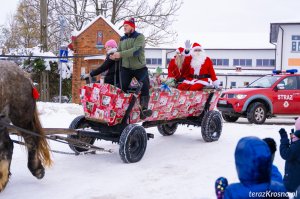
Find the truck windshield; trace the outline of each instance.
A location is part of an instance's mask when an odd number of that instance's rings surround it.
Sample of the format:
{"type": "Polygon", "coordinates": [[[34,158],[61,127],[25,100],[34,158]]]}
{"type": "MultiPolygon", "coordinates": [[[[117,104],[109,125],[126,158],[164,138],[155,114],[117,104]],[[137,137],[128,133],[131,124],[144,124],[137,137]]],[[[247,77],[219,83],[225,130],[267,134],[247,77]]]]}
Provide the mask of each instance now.
{"type": "Polygon", "coordinates": [[[280,76],[265,76],[263,77],[258,79],[253,82],[249,85],[248,84],[248,88],[270,88],[279,78],[280,80],[280,76]]]}

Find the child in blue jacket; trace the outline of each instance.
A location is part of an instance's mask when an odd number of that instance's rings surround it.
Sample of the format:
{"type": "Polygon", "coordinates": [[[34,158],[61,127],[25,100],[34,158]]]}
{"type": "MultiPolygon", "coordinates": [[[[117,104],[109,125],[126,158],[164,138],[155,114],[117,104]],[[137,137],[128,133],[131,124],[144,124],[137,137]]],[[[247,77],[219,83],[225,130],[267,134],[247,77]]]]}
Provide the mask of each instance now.
{"type": "Polygon", "coordinates": [[[286,187],[287,191],[291,192],[295,192],[300,184],[300,116],[296,121],[295,125],[295,129],[296,131],[291,133],[291,142],[289,139],[287,133],[283,128],[279,130],[280,135],[281,139],[280,150],[280,154],[283,159],[286,160],[285,164],[285,168],[284,179],[283,179],[285,187],[286,187]]]}

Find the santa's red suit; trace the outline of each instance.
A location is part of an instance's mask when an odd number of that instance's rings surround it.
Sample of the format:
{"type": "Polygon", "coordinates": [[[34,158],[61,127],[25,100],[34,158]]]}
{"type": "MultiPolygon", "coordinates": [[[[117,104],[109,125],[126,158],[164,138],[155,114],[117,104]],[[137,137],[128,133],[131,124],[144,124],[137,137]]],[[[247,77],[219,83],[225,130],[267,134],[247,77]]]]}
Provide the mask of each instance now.
{"type": "Polygon", "coordinates": [[[178,89],[185,90],[201,90],[204,86],[209,85],[208,78],[201,78],[205,75],[209,75],[211,80],[213,81],[213,85],[217,87],[219,86],[219,82],[216,76],[211,59],[205,55],[202,48],[198,43],[194,43],[191,51],[191,55],[186,57],[184,61],[182,66],[183,70],[188,71],[189,71],[189,75],[184,76],[186,80],[185,80],[180,84],[178,85],[178,89]],[[201,77],[199,78],[193,78],[194,75],[198,75],[201,77]]]}
{"type": "Polygon", "coordinates": [[[178,81],[179,79],[184,78],[188,76],[189,76],[190,72],[188,68],[183,68],[182,66],[178,66],[176,63],[176,56],[179,56],[179,54],[183,56],[186,56],[182,53],[184,52],[184,48],[180,47],[176,50],[176,55],[171,59],[169,64],[168,67],[168,78],[173,78],[178,81]]]}

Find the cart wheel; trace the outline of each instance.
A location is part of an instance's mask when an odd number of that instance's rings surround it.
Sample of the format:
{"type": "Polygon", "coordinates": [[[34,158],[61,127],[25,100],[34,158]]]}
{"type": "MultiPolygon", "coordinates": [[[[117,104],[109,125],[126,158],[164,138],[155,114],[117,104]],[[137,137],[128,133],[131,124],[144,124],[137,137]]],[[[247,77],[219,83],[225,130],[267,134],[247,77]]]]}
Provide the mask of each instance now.
{"type": "MultiPolygon", "coordinates": [[[[70,129],[74,129],[87,128],[89,127],[89,125],[87,121],[84,116],[78,116],[72,121],[69,127],[70,129]]],[[[85,136],[73,135],[68,135],[67,137],[72,139],[77,140],[90,144],[94,144],[95,140],[95,138],[85,136]]],[[[69,146],[74,152],[78,153],[88,151],[88,150],[83,148],[77,147],[73,145],[69,144],[69,146]]]]}
{"type": "Polygon", "coordinates": [[[170,123],[159,125],[157,127],[160,134],[164,136],[169,136],[174,134],[177,129],[178,125],[178,123],[174,122],[176,123],[170,123]]]}
{"type": "Polygon", "coordinates": [[[147,135],[144,128],[141,126],[134,124],[130,124],[122,131],[119,142],[120,146],[119,151],[119,153],[123,162],[128,163],[133,163],[137,162],[142,159],[143,156],[145,152],[147,145],[147,135]]]}
{"type": "Polygon", "coordinates": [[[208,111],[204,116],[201,125],[201,131],[204,141],[208,142],[217,141],[219,138],[221,134],[222,130],[222,122],[221,115],[219,112],[212,110],[213,111],[208,111]]]}

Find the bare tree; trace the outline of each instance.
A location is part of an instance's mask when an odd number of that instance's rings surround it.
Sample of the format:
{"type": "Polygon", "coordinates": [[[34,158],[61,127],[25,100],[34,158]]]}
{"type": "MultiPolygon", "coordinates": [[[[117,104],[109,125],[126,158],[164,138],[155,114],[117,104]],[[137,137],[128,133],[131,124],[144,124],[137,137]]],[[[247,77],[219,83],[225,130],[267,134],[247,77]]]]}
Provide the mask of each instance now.
{"type": "Polygon", "coordinates": [[[123,20],[131,17],[135,18],[139,30],[145,34],[147,43],[153,46],[161,44],[173,42],[177,35],[176,31],[172,30],[172,25],[176,18],[176,14],[182,4],[182,0],[152,0],[152,3],[149,3],[149,0],[50,0],[55,2],[55,9],[58,15],[65,15],[70,27],[78,31],[88,22],[100,14],[107,18],[114,24],[121,28],[123,20]]]}
{"type": "Polygon", "coordinates": [[[148,44],[153,46],[161,44],[173,42],[178,34],[172,29],[172,25],[176,18],[176,13],[180,8],[182,4],[182,0],[154,0],[150,4],[148,0],[89,0],[94,4],[95,12],[98,16],[101,12],[100,11],[104,9],[108,11],[104,14],[111,19],[110,20],[113,24],[120,25],[126,19],[133,16],[136,20],[139,30],[145,34],[146,40],[148,44]]]}

